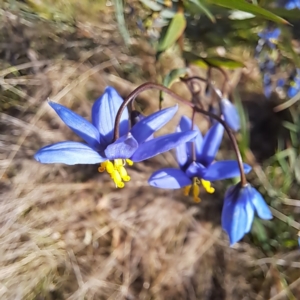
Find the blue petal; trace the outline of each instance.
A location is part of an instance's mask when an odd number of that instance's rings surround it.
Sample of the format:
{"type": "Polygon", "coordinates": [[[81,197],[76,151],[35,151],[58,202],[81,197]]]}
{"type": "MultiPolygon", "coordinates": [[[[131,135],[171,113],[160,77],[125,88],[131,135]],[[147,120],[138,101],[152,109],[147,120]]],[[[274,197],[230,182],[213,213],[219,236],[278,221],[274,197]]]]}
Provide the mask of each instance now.
{"type": "Polygon", "coordinates": [[[246,199],[236,199],[239,193],[239,186],[234,186],[229,188],[225,195],[225,199],[223,208],[222,213],[222,227],[227,233],[229,237],[230,241],[230,246],[242,239],[246,232],[249,228],[248,215],[246,208],[246,199]]]}
{"type": "Polygon", "coordinates": [[[292,86],[290,88],[289,86],[289,90],[288,88],[287,94],[289,98],[294,98],[292,97],[296,96],[299,91],[298,89],[292,86]]]}
{"type": "Polygon", "coordinates": [[[252,203],[255,208],[258,215],[261,219],[269,220],[272,219],[272,214],[268,206],[259,192],[254,188],[249,185],[248,190],[249,198],[251,199],[252,203]]]}
{"type": "MultiPolygon", "coordinates": [[[[196,159],[197,161],[201,153],[201,151],[203,139],[202,135],[199,129],[195,124],[192,129],[198,132],[198,133],[194,141],[179,146],[178,149],[176,147],[176,154],[178,163],[182,168],[187,162],[191,162],[193,158],[192,157],[192,147],[195,147],[195,151],[196,159]]],[[[185,132],[191,130],[192,124],[192,123],[191,119],[185,116],[184,115],[181,119],[176,131],[179,132],[185,132]]]]}
{"type": "MultiPolygon", "coordinates": [[[[188,161],[187,146],[186,144],[181,144],[175,148],[176,152],[176,155],[177,161],[180,167],[183,168],[187,162],[188,161]]],[[[189,142],[188,144],[190,144],[189,142]]]]}
{"type": "Polygon", "coordinates": [[[143,142],[151,136],[154,132],[158,130],[168,122],[170,121],[177,111],[178,109],[178,105],[172,107],[161,110],[146,117],[142,118],[141,119],[138,123],[134,125],[130,131],[133,136],[139,144],[143,142]]]}
{"type": "Polygon", "coordinates": [[[42,148],[36,153],[34,157],[38,162],[45,163],[62,163],[70,165],[79,164],[96,164],[105,161],[106,159],[99,155],[99,153],[95,151],[88,145],[77,142],[65,141],[66,142],[61,142],[47,146],[42,148]]]}
{"type": "Polygon", "coordinates": [[[135,152],[138,147],[138,143],[130,133],[128,133],[128,134],[120,138],[115,142],[114,143],[109,145],[104,151],[106,156],[109,160],[116,159],[123,159],[130,158],[134,152],[135,152]]]}
{"type": "Polygon", "coordinates": [[[148,183],[152,186],[160,188],[173,189],[178,189],[186,186],[191,185],[192,181],[186,175],[184,172],[178,169],[170,168],[166,168],[157,171],[152,174],[148,181],[148,183]]]}
{"type": "MultiPolygon", "coordinates": [[[[99,130],[100,134],[100,143],[104,146],[106,146],[113,141],[113,134],[115,121],[117,113],[120,107],[123,102],[123,100],[114,88],[110,87],[107,87],[104,92],[95,102],[92,108],[92,122],[97,129],[99,130]]],[[[120,122],[120,137],[128,133],[128,111],[126,107],[122,114],[120,122]]]]}
{"type": "Polygon", "coordinates": [[[56,112],[66,125],[71,129],[79,136],[83,139],[92,147],[97,150],[100,150],[100,136],[98,130],[92,124],[82,117],[69,109],[57,103],[53,102],[48,102],[49,104],[56,112]]]}
{"type": "Polygon", "coordinates": [[[190,178],[197,177],[202,178],[203,173],[204,173],[206,168],[201,164],[197,162],[192,162],[188,167],[186,171],[187,176],[190,178]]]}
{"type": "Polygon", "coordinates": [[[207,167],[212,163],[215,158],[216,155],[222,141],[224,131],[224,127],[220,123],[216,123],[210,128],[204,138],[202,152],[200,162],[207,167]]]}
{"type": "MultiPolygon", "coordinates": [[[[211,164],[206,170],[202,178],[209,181],[223,180],[240,176],[239,166],[238,165],[237,161],[233,160],[229,160],[225,161],[218,161],[211,164]]],[[[246,174],[250,172],[252,168],[248,165],[247,164],[243,164],[244,168],[244,171],[246,174]]]]}
{"type": "Polygon", "coordinates": [[[183,143],[185,143],[193,139],[197,135],[197,131],[188,131],[186,132],[169,134],[155,138],[140,145],[136,151],[130,159],[136,162],[142,161],[174,148],[183,143]]]}
{"type": "Polygon", "coordinates": [[[233,131],[238,131],[240,128],[240,118],[237,109],[228,99],[224,98],[221,101],[221,108],[223,116],[225,121],[233,131]]]}

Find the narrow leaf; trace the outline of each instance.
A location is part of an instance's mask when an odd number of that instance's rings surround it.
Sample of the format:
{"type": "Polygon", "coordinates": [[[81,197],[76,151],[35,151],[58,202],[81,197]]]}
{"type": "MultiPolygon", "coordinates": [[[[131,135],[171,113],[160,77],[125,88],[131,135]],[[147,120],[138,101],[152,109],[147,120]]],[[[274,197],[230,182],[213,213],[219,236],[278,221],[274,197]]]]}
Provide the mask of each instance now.
{"type": "Polygon", "coordinates": [[[206,0],[209,2],[213,4],[231,9],[241,10],[242,11],[246,12],[251,13],[257,16],[261,16],[269,20],[273,21],[277,23],[289,24],[289,22],[267,10],[255,5],[249,3],[243,0],[206,0]]]}
{"type": "Polygon", "coordinates": [[[216,22],[214,21],[216,21],[214,16],[213,15],[203,2],[205,1],[202,0],[189,0],[191,1],[187,1],[193,4],[202,12],[214,23],[216,22]]]}
{"type": "Polygon", "coordinates": [[[186,27],[186,20],[183,13],[176,13],[172,20],[171,21],[165,35],[164,36],[158,46],[158,51],[163,51],[171,47],[178,39],[183,33],[186,27]]]}

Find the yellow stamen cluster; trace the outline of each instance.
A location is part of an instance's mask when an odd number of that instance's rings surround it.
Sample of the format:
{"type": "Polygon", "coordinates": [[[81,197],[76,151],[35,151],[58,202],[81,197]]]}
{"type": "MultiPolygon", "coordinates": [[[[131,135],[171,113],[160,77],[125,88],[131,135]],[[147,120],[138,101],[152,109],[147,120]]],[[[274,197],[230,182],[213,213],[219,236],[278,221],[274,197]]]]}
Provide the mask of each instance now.
{"type": "Polygon", "coordinates": [[[125,186],[124,182],[126,182],[130,181],[130,177],[127,173],[126,169],[125,168],[126,162],[129,166],[133,166],[133,162],[129,159],[115,159],[113,162],[108,160],[104,162],[101,163],[99,168],[98,169],[99,172],[103,172],[105,171],[110,175],[114,182],[117,188],[122,188],[125,186]]]}
{"type": "Polygon", "coordinates": [[[195,177],[194,176],[192,185],[186,186],[184,189],[184,195],[187,196],[189,195],[191,190],[192,190],[192,194],[194,199],[194,202],[198,203],[202,200],[199,198],[200,190],[200,185],[202,185],[206,191],[206,192],[211,194],[214,193],[215,189],[211,186],[211,182],[195,177]]]}

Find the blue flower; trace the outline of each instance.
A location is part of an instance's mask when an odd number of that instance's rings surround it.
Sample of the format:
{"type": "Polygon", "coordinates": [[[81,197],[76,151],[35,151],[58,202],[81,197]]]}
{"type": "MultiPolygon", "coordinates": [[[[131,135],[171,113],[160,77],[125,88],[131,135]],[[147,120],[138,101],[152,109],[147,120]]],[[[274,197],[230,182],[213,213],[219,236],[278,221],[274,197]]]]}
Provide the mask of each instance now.
{"type": "Polygon", "coordinates": [[[231,246],[243,238],[243,236],[251,230],[252,225],[255,211],[256,211],[259,217],[266,220],[272,219],[272,214],[268,206],[259,192],[249,184],[243,187],[239,184],[230,187],[226,192],[222,214],[222,227],[227,233],[229,237],[231,246]]]}
{"type": "Polygon", "coordinates": [[[292,78],[292,81],[290,82],[290,86],[287,91],[287,96],[290,98],[295,97],[293,96],[297,95],[300,90],[300,69],[296,69],[296,71],[292,78]]]}
{"type": "Polygon", "coordinates": [[[261,39],[269,48],[273,49],[275,48],[279,37],[281,33],[281,30],[278,28],[274,28],[276,29],[266,29],[259,33],[258,34],[258,35],[261,39]]]}
{"type": "MultiPolygon", "coordinates": [[[[201,184],[208,193],[213,193],[214,189],[211,185],[211,181],[221,180],[235,177],[240,175],[237,162],[232,160],[214,162],[215,157],[221,143],[224,131],[223,126],[219,123],[215,123],[208,131],[203,138],[197,126],[194,125],[193,129],[197,131],[198,133],[194,141],[176,147],[176,153],[177,159],[180,169],[172,168],[165,168],[157,171],[152,174],[148,181],[150,185],[160,188],[173,189],[185,188],[184,192],[186,196],[192,191],[195,203],[200,201],[199,195],[201,184]]],[[[177,129],[178,132],[186,132],[192,128],[192,121],[188,118],[183,116],[177,129]]],[[[252,168],[244,163],[245,172],[248,173],[252,168]]]]}
{"type": "Polygon", "coordinates": [[[238,131],[240,128],[240,119],[236,106],[229,101],[228,99],[224,98],[222,98],[220,103],[221,105],[221,110],[225,121],[228,125],[233,131],[238,131]]]}
{"type": "Polygon", "coordinates": [[[107,171],[115,183],[117,187],[121,188],[125,186],[123,181],[129,181],[130,179],[124,166],[127,162],[130,166],[135,162],[139,162],[147,159],[169,150],[193,139],[197,133],[196,131],[179,132],[158,137],[145,141],[156,131],[166,124],[177,112],[178,106],[167,108],[143,118],[138,122],[129,130],[128,113],[126,108],[121,117],[119,130],[120,132],[120,138],[115,141],[113,139],[115,118],[123,100],[119,95],[116,90],[111,87],[107,87],[103,95],[96,100],[92,108],[92,123],[65,107],[57,103],[49,102],[49,104],[56,112],[66,125],[85,141],[86,143],[67,141],[57,143],[41,148],[34,156],[36,160],[42,163],[62,163],[70,165],[79,164],[95,164],[100,163],[99,172],[107,171]]]}
{"type": "Polygon", "coordinates": [[[300,9],[300,1],[298,0],[288,0],[283,2],[285,2],[285,4],[283,5],[285,9],[289,10],[296,9],[300,9]]]}

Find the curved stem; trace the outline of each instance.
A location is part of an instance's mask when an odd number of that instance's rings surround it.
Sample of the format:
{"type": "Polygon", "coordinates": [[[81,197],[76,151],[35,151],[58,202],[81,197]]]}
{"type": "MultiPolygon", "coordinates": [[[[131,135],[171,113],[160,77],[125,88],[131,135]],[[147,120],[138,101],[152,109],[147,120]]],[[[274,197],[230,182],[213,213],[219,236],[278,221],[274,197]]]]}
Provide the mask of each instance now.
{"type": "MultiPolygon", "coordinates": [[[[138,94],[149,89],[157,89],[164,92],[168,94],[174,98],[178,101],[192,108],[195,112],[203,114],[212,118],[221,123],[228,135],[232,144],[234,151],[236,155],[238,164],[239,166],[241,182],[242,186],[245,186],[247,183],[246,177],[244,171],[242,157],[238,147],[238,145],[233,133],[232,132],[225,121],[218,116],[201,108],[198,107],[192,103],[186,100],[172,91],[168,88],[159,84],[148,82],[141,85],[132,92],[127,97],[122,104],[119,109],[116,117],[114,129],[114,141],[119,138],[119,125],[122,114],[125,108],[132,100],[136,98],[138,94]]],[[[199,76],[199,80],[205,81],[207,80],[200,77],[199,76]]]]}

